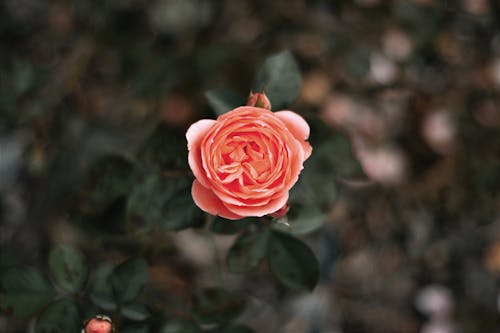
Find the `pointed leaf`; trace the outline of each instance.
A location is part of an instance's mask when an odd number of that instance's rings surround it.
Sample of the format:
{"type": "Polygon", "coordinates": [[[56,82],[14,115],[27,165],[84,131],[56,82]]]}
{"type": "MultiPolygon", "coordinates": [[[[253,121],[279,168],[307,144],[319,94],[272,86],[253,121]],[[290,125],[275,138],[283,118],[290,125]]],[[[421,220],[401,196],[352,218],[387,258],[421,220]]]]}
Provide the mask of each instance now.
{"type": "Polygon", "coordinates": [[[315,231],[323,226],[325,219],[325,215],[320,208],[314,205],[304,206],[297,204],[292,204],[290,210],[290,211],[285,218],[287,223],[287,226],[283,223],[273,223],[273,228],[280,231],[294,235],[304,235],[315,231]]]}
{"type": "Polygon", "coordinates": [[[317,283],[319,278],[319,264],[312,250],[303,242],[291,236],[277,231],[273,231],[267,256],[272,273],[277,277],[279,281],[290,288],[299,290],[304,289],[313,290],[317,283]]]}
{"type": "Polygon", "coordinates": [[[256,77],[254,88],[256,92],[264,91],[270,100],[273,110],[278,110],[285,106],[290,104],[298,97],[301,85],[301,74],[297,64],[291,52],[287,50],[273,55],[267,58],[259,70],[256,77]]]}
{"type": "Polygon", "coordinates": [[[49,305],[41,314],[36,323],[35,332],[40,333],[67,332],[78,332],[81,327],[81,318],[77,306],[69,300],[60,300],[49,305]]]}
{"type": "Polygon", "coordinates": [[[204,215],[195,205],[191,197],[191,186],[192,180],[186,177],[176,178],[163,178],[153,174],[144,179],[144,181],[136,186],[133,190],[127,202],[127,213],[129,221],[133,222],[135,228],[149,230],[155,227],[162,227],[168,230],[178,230],[187,228],[197,224],[203,219],[204,215]]]}
{"type": "Polygon", "coordinates": [[[76,293],[82,289],[87,279],[88,271],[84,256],[78,251],[68,246],[59,246],[51,250],[49,257],[49,267],[55,283],[64,290],[72,293],[76,293]]]}
{"type": "Polygon", "coordinates": [[[2,303],[2,308],[11,309],[14,315],[18,317],[30,317],[48,304],[55,296],[54,291],[50,283],[42,276],[40,272],[32,268],[26,267],[16,267],[7,270],[4,275],[1,282],[4,292],[0,299],[2,303]]]}
{"type": "Polygon", "coordinates": [[[111,276],[111,282],[115,296],[119,302],[124,303],[130,302],[136,299],[148,280],[148,267],[146,261],[140,258],[132,259],[126,261],[115,268],[111,276]]]}
{"type": "Polygon", "coordinates": [[[115,267],[114,265],[106,263],[97,268],[93,273],[93,276],[90,284],[91,288],[90,298],[93,303],[99,307],[107,311],[113,311],[118,307],[114,301],[114,297],[112,288],[111,283],[111,276],[115,267]]]}
{"type": "Polygon", "coordinates": [[[227,254],[227,265],[230,272],[235,273],[245,273],[257,266],[261,259],[266,255],[267,251],[270,234],[268,228],[255,232],[248,231],[239,236],[227,254]]]}

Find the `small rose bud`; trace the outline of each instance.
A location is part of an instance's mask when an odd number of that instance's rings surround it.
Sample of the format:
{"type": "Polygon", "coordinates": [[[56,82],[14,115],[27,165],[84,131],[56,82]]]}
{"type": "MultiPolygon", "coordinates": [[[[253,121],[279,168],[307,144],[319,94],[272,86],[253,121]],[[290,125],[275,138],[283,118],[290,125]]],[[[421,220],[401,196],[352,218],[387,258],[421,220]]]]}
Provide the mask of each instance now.
{"type": "Polygon", "coordinates": [[[265,94],[264,92],[259,93],[255,93],[251,92],[250,94],[246,105],[248,106],[252,106],[261,108],[269,110],[271,110],[271,104],[268,98],[265,94]]]}
{"type": "Polygon", "coordinates": [[[110,318],[106,316],[103,316],[99,315],[91,319],[86,322],[84,330],[82,333],[109,333],[114,332],[112,323],[110,318]]]}
{"type": "Polygon", "coordinates": [[[284,206],[277,211],[269,215],[272,217],[276,219],[278,219],[282,218],[287,215],[287,214],[289,210],[289,205],[287,202],[284,206]]]}

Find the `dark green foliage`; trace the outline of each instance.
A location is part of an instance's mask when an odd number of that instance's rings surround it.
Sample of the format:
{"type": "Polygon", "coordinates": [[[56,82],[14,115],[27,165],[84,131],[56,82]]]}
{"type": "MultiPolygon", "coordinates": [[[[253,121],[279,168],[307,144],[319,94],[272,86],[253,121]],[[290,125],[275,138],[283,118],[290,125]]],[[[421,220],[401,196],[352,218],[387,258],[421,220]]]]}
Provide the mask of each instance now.
{"type": "Polygon", "coordinates": [[[68,292],[73,293],[79,292],[83,287],[87,279],[88,273],[88,268],[83,255],[74,249],[66,246],[60,246],[51,250],[49,257],[49,267],[51,271],[51,274],[56,285],[68,292]]]}
{"type": "Polygon", "coordinates": [[[130,326],[126,326],[123,330],[120,331],[123,333],[145,333],[149,332],[149,327],[146,325],[128,325],[130,326]]]}
{"type": "Polygon", "coordinates": [[[161,123],[153,132],[143,145],[138,153],[138,159],[141,163],[158,171],[165,172],[177,170],[178,171],[188,171],[187,156],[187,142],[185,136],[185,131],[174,128],[161,123]]]}
{"type": "Polygon", "coordinates": [[[243,273],[247,272],[258,265],[261,259],[265,257],[269,245],[270,232],[268,228],[265,228],[258,231],[249,230],[241,234],[230,249],[227,255],[227,265],[230,272],[235,273],[243,273]]]}
{"type": "Polygon", "coordinates": [[[209,229],[213,232],[217,234],[226,235],[236,234],[244,230],[254,223],[260,223],[257,218],[245,218],[238,220],[230,220],[222,218],[218,216],[212,221],[212,223],[209,229]]]}
{"type": "Polygon", "coordinates": [[[80,317],[79,311],[75,304],[68,300],[60,300],[49,305],[41,314],[37,320],[35,329],[37,333],[73,332],[78,332],[81,327],[82,321],[80,317]]]}
{"type": "Polygon", "coordinates": [[[113,291],[110,280],[115,266],[111,264],[103,264],[94,270],[90,284],[90,298],[93,303],[104,310],[109,311],[114,311],[117,307],[114,298],[113,291]]]}
{"type": "Polygon", "coordinates": [[[107,207],[117,199],[128,194],[137,180],[139,175],[132,162],[120,156],[102,156],[92,167],[89,174],[89,179],[86,188],[86,193],[85,197],[86,205],[90,211],[100,211],[107,207]]]}
{"type": "Polygon", "coordinates": [[[282,223],[274,223],[272,228],[296,235],[303,235],[311,233],[321,228],[326,220],[326,216],[323,210],[322,210],[316,205],[301,205],[298,201],[292,205],[286,217],[283,219],[282,223]]]}
{"type": "Polygon", "coordinates": [[[278,279],[283,284],[291,288],[301,290],[313,290],[317,283],[319,278],[319,264],[312,250],[303,242],[293,237],[283,233],[274,231],[272,235],[267,255],[271,271],[278,279]]]}
{"type": "Polygon", "coordinates": [[[143,305],[139,304],[130,304],[126,305],[121,306],[121,314],[126,318],[133,321],[143,321],[147,319],[151,314],[149,310],[143,305]]]}
{"type": "Polygon", "coordinates": [[[15,316],[24,318],[32,316],[43,308],[51,301],[55,294],[53,288],[45,277],[37,270],[33,268],[23,267],[15,267],[6,271],[2,278],[1,283],[4,291],[0,299],[2,308],[6,309],[10,309],[15,316]]]}
{"type": "Polygon", "coordinates": [[[146,284],[148,277],[148,266],[144,259],[137,258],[128,260],[114,268],[110,278],[114,293],[115,296],[118,302],[125,304],[135,300],[146,284]]]}
{"type": "Polygon", "coordinates": [[[265,92],[270,100],[271,104],[273,110],[279,110],[293,102],[298,96],[301,85],[302,77],[295,59],[290,51],[283,51],[267,58],[258,71],[256,77],[254,87],[254,92],[265,92]]]}
{"type": "Polygon", "coordinates": [[[128,198],[127,207],[127,214],[128,218],[133,224],[134,228],[147,230],[156,229],[177,230],[186,228],[198,224],[203,218],[203,214],[194,204],[191,197],[191,187],[192,179],[185,177],[166,178],[153,174],[148,176],[139,184],[135,187],[128,198]]]}
{"type": "Polygon", "coordinates": [[[241,299],[223,289],[217,288],[211,288],[207,289],[204,289],[197,293],[196,294],[193,300],[192,314],[200,325],[206,325],[213,324],[220,325],[226,323],[240,315],[244,308],[245,304],[241,299]]]}

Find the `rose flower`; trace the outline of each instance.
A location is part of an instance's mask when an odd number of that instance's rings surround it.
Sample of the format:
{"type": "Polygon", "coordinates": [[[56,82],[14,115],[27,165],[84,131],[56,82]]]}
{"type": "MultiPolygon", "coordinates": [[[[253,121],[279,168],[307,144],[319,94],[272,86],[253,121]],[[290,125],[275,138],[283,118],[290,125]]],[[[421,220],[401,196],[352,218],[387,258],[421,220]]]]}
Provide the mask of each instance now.
{"type": "MultiPolygon", "coordinates": [[[[195,204],[206,212],[233,220],[251,216],[265,216],[284,210],[287,204],[290,189],[297,181],[304,162],[311,154],[312,149],[307,140],[309,136],[309,126],[302,117],[291,111],[272,112],[265,108],[253,106],[241,106],[220,116],[215,120],[203,119],[191,125],[186,134],[189,152],[188,159],[190,167],[196,177],[192,186],[192,194],[195,204]]],[[[249,105],[263,105],[252,102],[252,97],[263,94],[250,95],[249,105]]]]}

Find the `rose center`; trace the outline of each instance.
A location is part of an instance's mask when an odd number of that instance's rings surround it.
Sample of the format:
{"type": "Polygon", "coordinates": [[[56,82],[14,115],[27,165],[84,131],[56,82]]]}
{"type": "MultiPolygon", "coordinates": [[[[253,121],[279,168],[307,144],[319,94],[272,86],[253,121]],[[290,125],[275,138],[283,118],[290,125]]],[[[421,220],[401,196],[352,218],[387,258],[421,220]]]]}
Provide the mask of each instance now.
{"type": "Polygon", "coordinates": [[[237,182],[241,185],[249,185],[257,182],[264,181],[268,174],[271,167],[271,159],[264,144],[257,140],[250,140],[238,136],[234,136],[231,141],[227,142],[221,150],[222,163],[217,167],[219,176],[225,183],[237,182]]]}

